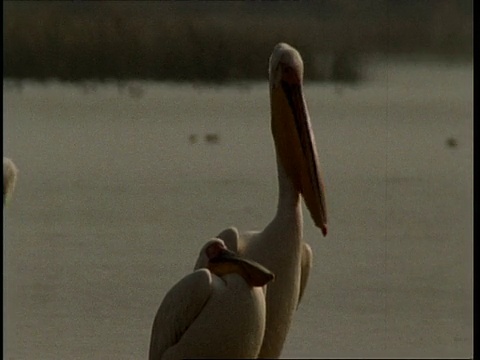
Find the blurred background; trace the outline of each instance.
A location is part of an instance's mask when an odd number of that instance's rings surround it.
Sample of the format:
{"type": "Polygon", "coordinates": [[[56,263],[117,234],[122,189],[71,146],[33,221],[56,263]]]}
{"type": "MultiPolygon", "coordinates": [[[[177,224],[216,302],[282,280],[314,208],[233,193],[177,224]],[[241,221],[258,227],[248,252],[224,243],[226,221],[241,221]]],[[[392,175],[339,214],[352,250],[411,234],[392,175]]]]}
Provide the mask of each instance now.
{"type": "Polygon", "coordinates": [[[3,272],[3,359],[103,359],[127,360],[147,358],[152,320],[166,292],[192,269],[203,243],[233,224],[241,231],[264,229],[274,216],[277,202],[277,167],[270,125],[268,59],[276,42],[285,41],[299,50],[305,62],[305,93],[325,182],[330,234],[324,239],[304,208],[304,237],[313,249],[313,266],[302,303],[295,315],[282,355],[286,358],[473,358],[473,0],[314,0],[310,1],[203,1],[4,1],[3,36],[3,151],[19,168],[18,184],[4,211],[3,272]]]}
{"type": "Polygon", "coordinates": [[[54,79],[69,81],[88,80],[141,80],[222,82],[265,79],[268,56],[273,44],[282,41],[294,44],[301,52],[307,68],[306,76],[313,80],[354,82],[362,79],[369,58],[388,55],[402,58],[452,61],[472,59],[473,51],[473,0],[365,0],[360,2],[349,0],[315,0],[309,1],[190,2],[162,1],[72,1],[60,2],[4,1],[4,78],[45,80],[54,79]]]}

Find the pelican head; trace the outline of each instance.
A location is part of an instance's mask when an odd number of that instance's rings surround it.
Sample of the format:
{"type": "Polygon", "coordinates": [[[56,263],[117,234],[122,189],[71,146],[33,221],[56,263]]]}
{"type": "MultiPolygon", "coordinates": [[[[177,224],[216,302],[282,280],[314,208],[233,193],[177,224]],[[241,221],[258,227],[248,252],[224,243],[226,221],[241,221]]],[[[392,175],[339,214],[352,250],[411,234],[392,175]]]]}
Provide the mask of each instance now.
{"type": "Polygon", "coordinates": [[[253,287],[259,287],[263,286],[274,279],[274,274],[261,265],[253,261],[244,258],[227,249],[225,243],[219,239],[212,239],[201,249],[201,256],[206,257],[207,261],[206,269],[208,269],[214,274],[220,277],[233,273],[236,273],[243,277],[248,284],[253,287]]]}
{"type": "Polygon", "coordinates": [[[292,84],[301,84],[303,80],[303,61],[298,51],[286,43],[279,43],[274,48],[269,61],[269,69],[270,83],[271,87],[276,88],[282,85],[282,82],[286,82],[292,84]]]}
{"type": "Polygon", "coordinates": [[[13,192],[15,185],[18,171],[17,168],[11,159],[3,157],[3,184],[4,182],[3,191],[3,201],[4,205],[13,192]]]}
{"type": "Polygon", "coordinates": [[[298,51],[286,43],[279,43],[274,47],[269,63],[270,99],[271,100],[272,132],[275,142],[278,160],[296,189],[302,196],[316,226],[320,228],[324,236],[327,234],[327,216],[323,181],[321,177],[315,141],[303,92],[303,75],[304,71],[302,58],[298,51]]]}

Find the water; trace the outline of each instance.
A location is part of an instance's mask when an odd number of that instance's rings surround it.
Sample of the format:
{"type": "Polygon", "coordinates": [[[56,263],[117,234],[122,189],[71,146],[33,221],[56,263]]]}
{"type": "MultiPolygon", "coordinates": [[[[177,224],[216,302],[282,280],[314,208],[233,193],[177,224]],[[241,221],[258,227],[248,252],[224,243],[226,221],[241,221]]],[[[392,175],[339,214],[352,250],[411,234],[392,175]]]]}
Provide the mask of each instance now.
{"type": "MultiPolygon", "coordinates": [[[[262,229],[274,215],[277,191],[275,160],[270,127],[267,83],[239,87],[207,88],[184,85],[145,83],[137,94],[111,84],[93,88],[54,84],[43,86],[28,83],[21,89],[4,86],[4,154],[14,159],[20,170],[16,192],[4,215],[4,359],[143,359],[147,358],[151,323],[166,290],[192,269],[201,245],[231,224],[242,230],[262,229]],[[219,144],[205,143],[204,135],[216,132],[219,144]],[[191,134],[198,136],[196,144],[188,141],[191,134]]],[[[386,65],[377,67],[370,81],[353,88],[322,84],[307,84],[306,92],[326,184],[330,234],[324,239],[305,210],[305,237],[314,251],[314,263],[309,283],[285,345],[282,357],[473,357],[473,71],[472,66],[416,65],[386,65]],[[458,147],[447,147],[448,137],[456,138],[458,147]]]]}

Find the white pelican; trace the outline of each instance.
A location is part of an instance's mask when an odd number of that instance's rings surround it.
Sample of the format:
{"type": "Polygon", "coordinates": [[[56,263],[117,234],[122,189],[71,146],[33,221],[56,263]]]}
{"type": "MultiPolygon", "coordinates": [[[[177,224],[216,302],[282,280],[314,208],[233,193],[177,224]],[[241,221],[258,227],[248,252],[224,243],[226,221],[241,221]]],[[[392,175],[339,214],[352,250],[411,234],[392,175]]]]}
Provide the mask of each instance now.
{"type": "Polygon", "coordinates": [[[3,184],[4,182],[3,191],[3,201],[4,205],[11,195],[15,187],[16,180],[18,171],[17,168],[11,159],[3,157],[3,184]]]}
{"type": "MultiPolygon", "coordinates": [[[[302,195],[316,226],[320,228],[325,237],[327,233],[327,220],[323,182],[320,173],[314,138],[303,93],[303,61],[298,51],[284,42],[275,46],[269,61],[269,72],[271,115],[271,128],[275,144],[278,172],[279,194],[276,215],[262,232],[249,232],[239,235],[237,228],[227,228],[216,237],[223,239],[229,249],[239,254],[262,264],[275,274],[275,281],[267,286],[266,300],[267,310],[265,336],[258,358],[276,358],[280,356],[293,316],[305,289],[312,262],[312,252],[310,246],[303,241],[303,222],[300,195],[302,195]]],[[[204,260],[198,259],[195,268],[204,266],[204,260]]]]}
{"type": "Polygon", "coordinates": [[[228,250],[221,239],[213,239],[203,246],[200,255],[207,267],[195,271],[182,279],[167,293],[157,312],[152,329],[149,356],[150,360],[209,358],[257,358],[263,339],[266,315],[264,285],[274,278],[273,274],[261,265],[243,258],[228,250]]]}

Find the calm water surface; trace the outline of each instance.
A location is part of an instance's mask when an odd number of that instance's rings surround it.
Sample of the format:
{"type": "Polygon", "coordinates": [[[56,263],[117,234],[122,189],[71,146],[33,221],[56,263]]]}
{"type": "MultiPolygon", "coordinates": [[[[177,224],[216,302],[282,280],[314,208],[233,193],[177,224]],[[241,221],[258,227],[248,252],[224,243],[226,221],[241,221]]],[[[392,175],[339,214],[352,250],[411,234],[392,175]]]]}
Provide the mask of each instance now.
{"type": "MultiPolygon", "coordinates": [[[[277,187],[275,158],[269,123],[268,87],[266,82],[247,86],[214,88],[148,83],[139,84],[144,93],[138,94],[112,84],[93,88],[54,84],[4,88],[4,153],[15,160],[20,170],[16,192],[4,215],[3,322],[5,359],[146,359],[153,317],[166,291],[192,269],[201,244],[232,224],[242,230],[262,229],[275,214],[277,187]],[[218,133],[218,145],[204,142],[206,133],[218,133]],[[189,142],[190,135],[197,135],[197,143],[189,142]]],[[[342,87],[326,84],[306,84],[306,94],[325,178],[329,213],[329,236],[324,239],[305,211],[305,237],[314,250],[314,265],[305,295],[295,317],[282,357],[473,357],[473,210],[473,154],[473,66],[394,66],[380,66],[369,81],[357,87],[342,87]],[[458,140],[456,148],[445,145],[449,136],[458,140]]]]}

